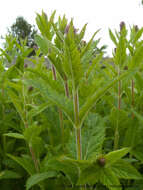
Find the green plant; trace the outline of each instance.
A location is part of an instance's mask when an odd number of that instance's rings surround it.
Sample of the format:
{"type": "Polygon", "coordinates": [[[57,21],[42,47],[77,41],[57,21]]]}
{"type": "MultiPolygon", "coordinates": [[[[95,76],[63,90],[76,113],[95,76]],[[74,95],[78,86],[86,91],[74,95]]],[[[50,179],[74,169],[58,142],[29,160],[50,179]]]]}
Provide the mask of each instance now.
{"type": "MultiPolygon", "coordinates": [[[[142,97],[142,52],[142,41],[139,41],[143,30],[137,33],[131,30],[131,39],[127,40],[127,29],[123,25],[120,32],[115,31],[115,35],[109,30],[110,36],[116,46],[112,64],[108,63],[104,56],[104,48],[98,48],[98,40],[94,40],[98,30],[93,35],[89,42],[84,43],[84,36],[87,25],[85,25],[79,32],[75,27],[72,19],[69,23],[65,16],[61,17],[55,22],[55,10],[49,18],[44,12],[37,14],[36,21],[41,34],[35,36],[35,41],[39,48],[37,49],[35,59],[28,59],[32,64],[24,63],[27,59],[27,51],[25,44],[15,47],[19,48],[17,60],[15,64],[5,71],[4,62],[7,57],[6,51],[2,51],[1,60],[1,72],[0,77],[1,93],[0,112],[2,116],[1,122],[3,126],[0,134],[2,137],[2,147],[0,147],[0,153],[2,157],[0,172],[0,184],[3,184],[2,189],[9,189],[11,183],[15,188],[28,189],[42,189],[40,190],[56,189],[63,190],[74,189],[120,190],[130,185],[139,187],[142,183],[142,168],[143,156],[141,148],[143,143],[142,140],[142,108],[140,104],[142,97]],[[132,94],[130,83],[132,79],[137,86],[132,87],[132,94]],[[9,178],[19,178],[17,185],[9,178]],[[13,110],[12,115],[8,115],[7,110],[13,110]],[[5,184],[3,179],[7,180],[9,187],[5,184]],[[131,42],[138,36],[135,44],[131,42]],[[130,54],[127,53],[127,47],[130,51],[130,54]],[[124,69],[128,65],[128,70],[124,69]],[[134,94],[136,90],[139,94],[134,94]],[[135,100],[137,104],[133,106],[135,100]],[[138,65],[134,66],[135,61],[138,65]],[[47,63],[44,62],[46,57],[47,63]],[[134,50],[132,55],[133,45],[134,50]]],[[[17,44],[14,39],[8,43],[17,44]]],[[[12,53],[15,46],[11,45],[12,53]]],[[[13,58],[12,54],[8,57],[13,58]]]]}

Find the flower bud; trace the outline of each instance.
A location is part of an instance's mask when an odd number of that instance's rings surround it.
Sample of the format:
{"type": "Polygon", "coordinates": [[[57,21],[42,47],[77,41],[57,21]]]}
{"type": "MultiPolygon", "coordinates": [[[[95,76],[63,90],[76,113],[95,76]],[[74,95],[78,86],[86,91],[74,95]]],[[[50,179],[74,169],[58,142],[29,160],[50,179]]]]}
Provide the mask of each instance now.
{"type": "Polygon", "coordinates": [[[126,66],[125,65],[124,70],[128,70],[128,66],[126,66]]]}
{"type": "MultiPolygon", "coordinates": [[[[68,34],[70,28],[70,24],[68,24],[65,29],[64,33],[67,34],[68,34]]],[[[74,34],[76,34],[78,30],[79,29],[76,29],[73,25],[74,34]]]]}
{"type": "Polygon", "coordinates": [[[28,92],[32,92],[34,88],[33,86],[29,86],[28,91],[28,92]]]}
{"type": "Polygon", "coordinates": [[[135,25],[134,27],[136,32],[138,32],[139,28],[138,29],[138,25],[135,25]]]}
{"type": "Polygon", "coordinates": [[[105,166],[106,162],[105,158],[102,157],[98,159],[98,164],[103,167],[105,166]]]}
{"type": "Polygon", "coordinates": [[[125,26],[125,22],[123,20],[120,24],[120,33],[125,26]]]}
{"type": "Polygon", "coordinates": [[[27,68],[28,66],[28,64],[26,62],[24,65],[24,68],[27,68]]]}

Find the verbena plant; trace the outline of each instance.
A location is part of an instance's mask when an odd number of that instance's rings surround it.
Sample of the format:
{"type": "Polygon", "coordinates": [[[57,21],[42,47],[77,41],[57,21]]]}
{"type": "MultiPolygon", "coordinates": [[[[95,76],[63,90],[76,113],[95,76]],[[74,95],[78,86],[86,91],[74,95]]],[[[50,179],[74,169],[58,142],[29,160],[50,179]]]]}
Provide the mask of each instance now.
{"type": "Polygon", "coordinates": [[[32,49],[27,49],[24,43],[20,46],[12,39],[8,41],[8,49],[2,51],[0,83],[1,87],[1,93],[0,112],[2,116],[1,123],[1,142],[0,153],[2,158],[1,163],[0,183],[3,189],[14,189],[18,188],[29,189],[66,189],[94,189],[99,190],[103,189],[120,190],[124,188],[128,189],[131,187],[138,190],[142,184],[142,164],[143,158],[142,143],[142,108],[140,102],[142,98],[142,65],[143,57],[142,53],[143,47],[143,43],[140,39],[143,29],[136,31],[135,27],[131,28],[131,36],[129,40],[127,38],[127,30],[125,25],[121,25],[120,32],[115,31],[115,36],[111,30],[109,30],[110,36],[116,47],[116,51],[113,54],[113,63],[108,63],[104,56],[104,47],[98,49],[98,44],[99,40],[93,40],[98,31],[95,32],[89,42],[84,42],[84,36],[87,24],[79,32],[74,26],[72,19],[69,23],[65,16],[61,17],[55,22],[55,12],[53,12],[49,19],[43,11],[42,14],[37,14],[36,21],[41,34],[35,36],[35,40],[39,48],[34,59],[26,57],[32,49]],[[10,63],[12,55],[7,52],[12,52],[16,46],[19,50],[15,65],[11,66],[6,72],[4,64],[8,59],[10,63]],[[11,180],[12,178],[17,179],[17,183],[11,180]],[[27,61],[31,62],[30,67],[27,61]]]}

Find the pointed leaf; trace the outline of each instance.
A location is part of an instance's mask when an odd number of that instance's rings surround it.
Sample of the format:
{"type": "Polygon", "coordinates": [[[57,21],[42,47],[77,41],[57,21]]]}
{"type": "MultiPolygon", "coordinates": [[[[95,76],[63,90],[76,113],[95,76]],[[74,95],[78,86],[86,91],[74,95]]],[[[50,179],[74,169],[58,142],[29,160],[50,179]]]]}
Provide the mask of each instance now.
{"type": "Polygon", "coordinates": [[[116,162],[123,157],[128,153],[129,153],[130,149],[130,148],[121,148],[123,149],[113,151],[105,155],[104,157],[106,161],[106,167],[113,165],[112,164],[116,162]]]}
{"type": "Polygon", "coordinates": [[[40,173],[33,175],[29,178],[28,179],[26,183],[26,190],[28,190],[35,185],[38,184],[46,179],[56,177],[57,175],[57,173],[53,171],[49,171],[49,172],[40,173]]]}

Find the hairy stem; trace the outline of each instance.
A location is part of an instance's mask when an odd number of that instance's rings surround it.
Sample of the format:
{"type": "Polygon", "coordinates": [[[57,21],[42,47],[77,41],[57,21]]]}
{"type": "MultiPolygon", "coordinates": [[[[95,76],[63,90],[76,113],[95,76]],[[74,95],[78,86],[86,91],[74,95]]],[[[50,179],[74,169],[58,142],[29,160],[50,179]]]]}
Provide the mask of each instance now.
{"type": "MultiPolygon", "coordinates": [[[[60,127],[61,131],[62,143],[64,147],[64,130],[63,119],[63,115],[62,110],[58,108],[59,115],[60,127]]],[[[52,69],[53,77],[54,80],[57,80],[56,73],[56,71],[54,65],[52,65],[52,69]]]]}
{"type": "Polygon", "coordinates": [[[69,98],[69,94],[68,81],[66,79],[64,86],[65,84],[65,94],[67,98],[69,98]]]}
{"type": "Polygon", "coordinates": [[[57,79],[56,75],[56,71],[54,66],[52,64],[52,67],[53,77],[55,81],[57,79]]]}
{"type": "Polygon", "coordinates": [[[81,136],[81,128],[79,126],[79,106],[78,97],[78,93],[77,91],[74,95],[74,107],[75,121],[75,125],[76,139],[77,153],[77,159],[80,160],[82,159],[82,151],[81,136]]]}
{"type": "MultiPolygon", "coordinates": [[[[25,128],[26,128],[30,127],[28,125],[27,113],[26,106],[26,102],[25,93],[24,84],[23,86],[23,92],[24,106],[24,117],[23,121],[24,119],[24,124],[25,128]]],[[[39,172],[38,160],[37,160],[33,149],[30,145],[29,147],[30,153],[32,157],[32,161],[33,160],[36,171],[39,172]]],[[[24,81],[24,78],[23,79],[24,81]]]]}
{"type": "Polygon", "coordinates": [[[60,125],[61,130],[62,142],[63,146],[64,144],[64,129],[63,118],[63,114],[61,110],[59,109],[58,108],[59,113],[60,125]]]}
{"type": "MultiPolygon", "coordinates": [[[[132,101],[131,105],[132,103],[132,108],[134,108],[134,101],[135,103],[134,98],[134,80],[132,80],[131,83],[131,91],[132,101]]],[[[134,114],[132,112],[132,119],[134,119],[134,114]]]]}
{"type": "MultiPolygon", "coordinates": [[[[115,130],[114,145],[114,150],[117,150],[118,149],[119,137],[119,125],[118,121],[119,123],[118,119],[119,121],[119,116],[118,116],[116,129],[115,130]]],[[[121,82],[119,79],[118,86],[118,114],[121,108],[121,82]]],[[[120,69],[118,66],[118,78],[120,75],[120,69]]]]}

